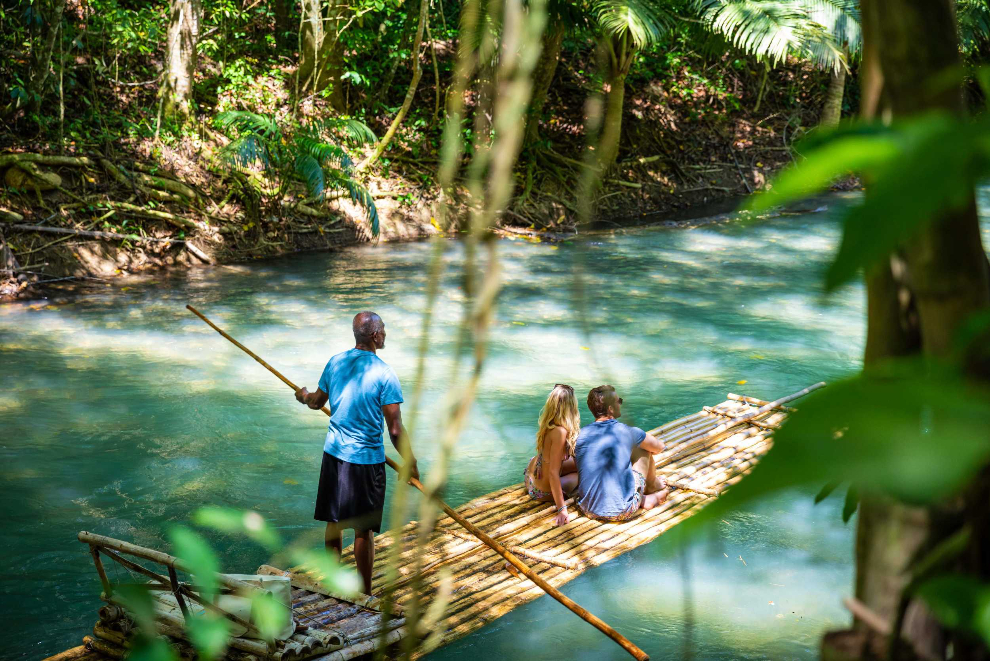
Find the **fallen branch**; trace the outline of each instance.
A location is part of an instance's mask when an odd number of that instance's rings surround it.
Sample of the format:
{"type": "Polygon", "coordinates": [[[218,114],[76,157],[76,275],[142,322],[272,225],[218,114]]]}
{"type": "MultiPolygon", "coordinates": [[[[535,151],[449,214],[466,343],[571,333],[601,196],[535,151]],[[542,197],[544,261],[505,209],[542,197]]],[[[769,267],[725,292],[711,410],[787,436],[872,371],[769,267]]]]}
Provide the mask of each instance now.
{"type": "Polygon", "coordinates": [[[156,200],[168,202],[181,202],[182,198],[178,195],[148,187],[143,185],[136,180],[128,177],[118,168],[107,159],[101,157],[100,161],[106,171],[116,180],[123,185],[141,192],[148,197],[156,200]]]}
{"type": "Polygon", "coordinates": [[[83,156],[79,157],[67,156],[46,155],[30,153],[9,153],[0,155],[0,167],[4,167],[28,162],[51,166],[93,167],[97,164],[91,159],[83,156]]]}
{"type": "Polygon", "coordinates": [[[30,232],[61,234],[108,240],[124,240],[140,242],[166,243],[172,245],[183,245],[195,256],[203,262],[212,264],[213,260],[188,240],[148,237],[143,237],[132,234],[125,234],[110,232],[41,226],[16,224],[7,226],[9,229],[30,232]]]}

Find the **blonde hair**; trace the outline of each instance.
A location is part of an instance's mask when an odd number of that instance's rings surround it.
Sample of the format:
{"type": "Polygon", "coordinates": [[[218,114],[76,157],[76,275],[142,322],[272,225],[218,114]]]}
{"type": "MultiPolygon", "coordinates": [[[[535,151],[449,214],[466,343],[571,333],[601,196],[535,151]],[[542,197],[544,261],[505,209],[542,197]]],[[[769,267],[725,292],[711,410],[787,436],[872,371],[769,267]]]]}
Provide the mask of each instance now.
{"type": "Polygon", "coordinates": [[[542,455],[544,442],[548,433],[557,427],[563,427],[567,432],[565,443],[568,455],[573,456],[576,440],[580,427],[580,417],[577,400],[572,387],[565,384],[557,384],[549,395],[540,413],[536,438],[537,453],[542,455]]]}

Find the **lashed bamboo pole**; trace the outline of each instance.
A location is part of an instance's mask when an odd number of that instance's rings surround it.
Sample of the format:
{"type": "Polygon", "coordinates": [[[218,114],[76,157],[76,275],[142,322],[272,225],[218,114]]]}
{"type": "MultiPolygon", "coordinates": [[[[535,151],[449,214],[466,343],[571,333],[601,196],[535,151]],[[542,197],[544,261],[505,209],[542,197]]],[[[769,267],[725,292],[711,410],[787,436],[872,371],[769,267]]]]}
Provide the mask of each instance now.
{"type": "MultiPolygon", "coordinates": [[[[765,406],[771,403],[769,402],[752,397],[728,392],[727,399],[743,402],[759,406],[765,406]]],[[[778,410],[790,413],[797,411],[797,409],[783,405],[779,405],[775,407],[778,410]]]]}
{"type": "MultiPolygon", "coordinates": [[[[527,565],[479,528],[458,513],[443,501],[438,499],[438,503],[447,515],[455,520],[495,551],[548,594],[617,643],[632,656],[640,661],[647,661],[649,656],[602,620],[578,604],[545,581],[527,565]]],[[[222,336],[249,355],[296,392],[299,388],[258,356],[238,342],[190,305],[185,307],[199,317],[222,336]]],[[[423,486],[417,478],[410,478],[410,484],[425,494],[423,486]]],[[[400,472],[400,466],[386,456],[386,462],[395,472],[400,472]]],[[[331,412],[324,406],[321,410],[329,416],[331,412]]]]}

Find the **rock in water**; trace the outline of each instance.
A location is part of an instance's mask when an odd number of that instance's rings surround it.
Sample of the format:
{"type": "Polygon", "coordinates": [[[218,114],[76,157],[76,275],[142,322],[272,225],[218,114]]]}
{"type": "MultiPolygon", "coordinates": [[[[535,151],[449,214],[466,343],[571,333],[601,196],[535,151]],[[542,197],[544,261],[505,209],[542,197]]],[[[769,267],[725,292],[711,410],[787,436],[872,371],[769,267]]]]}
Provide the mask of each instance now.
{"type": "Polygon", "coordinates": [[[53,172],[45,172],[35,168],[36,175],[29,173],[15,165],[8,169],[5,176],[5,182],[8,187],[23,190],[34,190],[43,191],[52,190],[62,184],[61,177],[53,172]]]}

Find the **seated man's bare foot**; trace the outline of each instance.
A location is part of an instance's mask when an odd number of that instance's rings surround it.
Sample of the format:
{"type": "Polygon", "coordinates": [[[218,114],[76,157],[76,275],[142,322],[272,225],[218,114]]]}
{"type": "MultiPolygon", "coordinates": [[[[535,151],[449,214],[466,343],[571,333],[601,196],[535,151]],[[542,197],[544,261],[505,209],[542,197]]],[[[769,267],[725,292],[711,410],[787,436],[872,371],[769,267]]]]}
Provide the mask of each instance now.
{"type": "Polygon", "coordinates": [[[657,475],[655,479],[654,486],[654,493],[667,489],[667,482],[664,476],[657,475]]]}
{"type": "Polygon", "coordinates": [[[642,502],[641,508],[645,510],[653,509],[665,502],[669,493],[669,488],[665,488],[655,493],[645,495],[642,502]]]}

